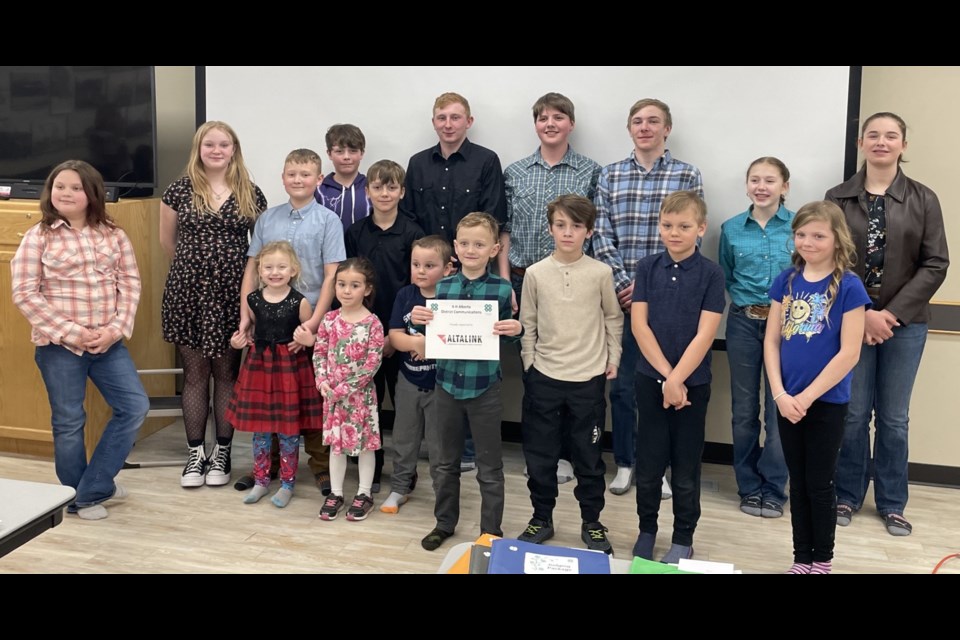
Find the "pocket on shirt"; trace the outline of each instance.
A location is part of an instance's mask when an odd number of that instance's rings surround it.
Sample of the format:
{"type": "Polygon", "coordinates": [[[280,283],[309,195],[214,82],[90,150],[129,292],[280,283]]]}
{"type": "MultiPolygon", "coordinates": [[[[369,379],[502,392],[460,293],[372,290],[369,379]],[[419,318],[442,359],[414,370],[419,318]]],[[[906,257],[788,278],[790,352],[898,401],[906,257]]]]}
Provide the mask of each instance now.
{"type": "MultiPolygon", "coordinates": [[[[469,213],[481,210],[479,202],[480,194],[480,183],[455,187],[455,191],[453,200],[454,204],[454,210],[469,213]]],[[[494,212],[486,212],[491,214],[494,212]]]]}
{"type": "Polygon", "coordinates": [[[75,276],[81,273],[83,269],[83,257],[79,251],[75,249],[65,249],[60,251],[46,252],[41,255],[41,260],[44,267],[45,276],[52,277],[56,277],[75,276]]]}
{"type": "Polygon", "coordinates": [[[98,273],[105,275],[111,275],[115,274],[119,260],[119,249],[108,245],[103,247],[98,247],[95,253],[95,268],[98,273]]]}

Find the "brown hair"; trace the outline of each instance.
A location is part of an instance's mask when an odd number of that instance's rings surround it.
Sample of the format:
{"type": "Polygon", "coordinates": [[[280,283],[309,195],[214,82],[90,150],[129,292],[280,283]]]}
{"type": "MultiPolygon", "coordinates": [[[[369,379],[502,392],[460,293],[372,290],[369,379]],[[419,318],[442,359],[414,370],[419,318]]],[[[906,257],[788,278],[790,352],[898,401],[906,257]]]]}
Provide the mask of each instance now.
{"type": "Polygon", "coordinates": [[[395,183],[403,187],[405,178],[405,171],[401,165],[391,160],[384,159],[376,162],[368,168],[366,176],[368,185],[375,181],[379,181],[382,184],[395,183]]]}
{"type": "Polygon", "coordinates": [[[575,122],[575,108],[573,102],[568,98],[560,93],[550,92],[540,97],[534,104],[532,108],[534,121],[536,121],[544,110],[550,108],[560,112],[568,116],[571,122],[575,122]]]}
{"type": "Polygon", "coordinates": [[[326,148],[328,153],[336,146],[359,150],[361,153],[365,151],[365,137],[360,128],[355,125],[349,124],[335,124],[328,128],[325,136],[326,148]]]}
{"type": "MultiPolygon", "coordinates": [[[[860,139],[861,141],[868,125],[874,120],[881,118],[889,118],[895,121],[900,129],[904,144],[907,140],[907,126],[904,120],[898,115],[891,112],[877,112],[867,118],[861,128],[860,139]]],[[[903,158],[903,154],[901,153],[898,158],[898,164],[906,162],[903,158]]]]}
{"type": "Polygon", "coordinates": [[[412,244],[412,248],[418,248],[435,251],[440,256],[442,264],[446,264],[450,262],[453,252],[452,246],[446,238],[440,235],[435,234],[417,239],[412,244]]]}
{"type": "Polygon", "coordinates": [[[372,308],[376,293],[376,289],[377,275],[373,264],[367,257],[353,257],[340,262],[335,273],[335,279],[340,273],[351,270],[355,271],[364,276],[366,282],[370,287],[370,293],[365,296],[363,300],[363,305],[370,311],[372,308]]]}
{"type": "Polygon", "coordinates": [[[79,175],[83,189],[88,201],[86,215],[87,226],[95,227],[101,224],[113,229],[117,226],[106,211],[105,190],[103,179],[99,171],[87,162],[80,160],[67,160],[56,166],[47,177],[40,198],[40,209],[43,217],[42,222],[47,229],[57,220],[65,220],[54,207],[52,203],[52,191],[54,183],[61,172],[68,170],[74,171],[79,175]]]}
{"type": "Polygon", "coordinates": [[[208,121],[197,129],[192,142],[190,155],[184,173],[191,180],[193,191],[192,201],[195,209],[201,214],[218,215],[219,207],[212,206],[213,192],[207,179],[200,155],[201,142],[210,131],[216,129],[221,131],[231,138],[234,148],[234,153],[227,168],[226,182],[236,199],[239,214],[248,218],[256,218],[260,212],[257,206],[254,185],[243,159],[240,143],[234,130],[226,123],[219,121],[208,121]]]}
{"type": "Polygon", "coordinates": [[[596,218],[596,208],[592,201],[583,196],[574,194],[565,194],[550,202],[547,206],[547,212],[548,224],[553,225],[555,213],[559,211],[565,214],[572,220],[577,223],[583,224],[589,232],[593,230],[596,218]]]}
{"type": "Polygon", "coordinates": [[[628,129],[633,116],[642,109],[648,106],[655,106],[663,112],[665,125],[672,128],[672,118],[669,106],[661,100],[653,98],[646,98],[638,101],[632,106],[629,112],[627,123],[628,129]]]}
{"type": "MultiPolygon", "coordinates": [[[[754,160],[748,167],[746,174],[746,179],[749,180],[751,170],[756,166],[762,164],[768,164],[774,167],[780,173],[782,180],[785,184],[789,182],[790,172],[784,163],[776,157],[766,156],[754,160]]],[[[785,203],[785,194],[780,194],[779,201],[781,205],[785,203]]]]}

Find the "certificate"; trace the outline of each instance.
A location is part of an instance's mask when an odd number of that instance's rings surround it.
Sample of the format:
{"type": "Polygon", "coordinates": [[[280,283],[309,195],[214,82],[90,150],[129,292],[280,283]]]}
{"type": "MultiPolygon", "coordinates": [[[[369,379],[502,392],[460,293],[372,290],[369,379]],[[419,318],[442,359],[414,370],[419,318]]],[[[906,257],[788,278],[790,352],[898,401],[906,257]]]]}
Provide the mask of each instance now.
{"type": "Polygon", "coordinates": [[[500,360],[500,337],[493,334],[493,326],[499,319],[499,305],[497,300],[431,300],[426,304],[433,313],[433,320],[426,325],[426,335],[425,358],[432,359],[475,360],[500,360]]]}

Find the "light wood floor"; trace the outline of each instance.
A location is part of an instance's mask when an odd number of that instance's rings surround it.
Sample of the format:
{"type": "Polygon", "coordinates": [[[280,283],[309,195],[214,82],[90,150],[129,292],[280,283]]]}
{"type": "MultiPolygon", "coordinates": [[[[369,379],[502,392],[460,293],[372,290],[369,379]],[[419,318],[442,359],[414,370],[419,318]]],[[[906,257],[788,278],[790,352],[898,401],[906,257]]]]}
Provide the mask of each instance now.
{"type": "MultiPolygon", "coordinates": [[[[479,495],[474,473],[463,474],[461,522],[455,536],[434,553],[423,550],[418,541],[433,527],[433,497],[426,460],[420,460],[421,483],[398,515],[382,514],[377,508],[364,522],[322,521],[316,517],[322,500],[302,455],[295,497],[286,509],[277,509],[266,499],[255,505],[242,505],[242,494],[231,487],[183,489],[179,486],[180,466],[124,470],[117,479],[131,491],[128,499],[108,504],[109,518],[91,523],[66,514],[63,523],[0,559],[0,573],[433,573],[440,566],[447,548],[478,537],[479,495]]],[[[929,573],[943,557],[960,551],[960,490],[912,485],[907,514],[915,528],[912,536],[898,539],[887,534],[870,501],[849,527],[838,528],[835,573],[929,573]]],[[[792,563],[789,516],[772,521],[740,514],[732,467],[706,464],[703,471],[702,514],[694,544],[698,559],[731,562],[746,573],[781,573],[792,563]]],[[[531,514],[519,444],[505,443],[506,505],[503,527],[507,536],[519,535],[531,514]]],[[[621,497],[608,494],[603,519],[618,557],[627,559],[638,531],[633,490],[621,497]]],[[[182,425],[176,423],[138,444],[131,460],[186,459],[182,425]]],[[[571,482],[561,486],[555,518],[557,534],[550,544],[580,546],[579,515],[571,482]]],[[[0,477],[57,483],[52,461],[0,453],[0,477]]],[[[249,435],[238,434],[234,448],[234,479],[247,468],[250,460],[249,435]]],[[[670,501],[663,501],[657,554],[662,554],[668,547],[672,520],[670,501]]],[[[349,465],[345,489],[348,499],[356,490],[357,466],[349,465]]],[[[946,563],[940,573],[960,573],[960,558],[946,563]]],[[[389,476],[385,472],[383,491],[374,498],[384,499],[389,491],[389,476]]],[[[608,483],[613,477],[613,459],[609,459],[608,483]]]]}

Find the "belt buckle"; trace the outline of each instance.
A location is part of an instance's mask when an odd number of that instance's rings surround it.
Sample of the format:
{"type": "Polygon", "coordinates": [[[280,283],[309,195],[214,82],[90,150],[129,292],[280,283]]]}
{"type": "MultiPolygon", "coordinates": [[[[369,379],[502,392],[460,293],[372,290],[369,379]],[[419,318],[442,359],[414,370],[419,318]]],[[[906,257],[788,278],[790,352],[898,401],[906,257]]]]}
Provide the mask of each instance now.
{"type": "Polygon", "coordinates": [[[769,315],[769,306],[757,305],[749,305],[743,308],[745,314],[747,318],[757,320],[766,320],[769,315]]]}

